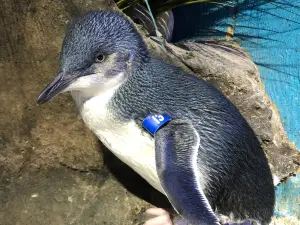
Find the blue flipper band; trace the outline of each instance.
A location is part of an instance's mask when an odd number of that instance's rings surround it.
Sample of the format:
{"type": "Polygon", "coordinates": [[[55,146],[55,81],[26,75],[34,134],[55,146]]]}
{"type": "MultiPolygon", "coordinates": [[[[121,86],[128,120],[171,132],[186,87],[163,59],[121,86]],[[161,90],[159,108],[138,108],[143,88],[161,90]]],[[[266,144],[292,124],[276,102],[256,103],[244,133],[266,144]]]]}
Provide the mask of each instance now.
{"type": "Polygon", "coordinates": [[[171,120],[171,117],[165,114],[161,114],[155,115],[149,114],[144,120],[142,124],[142,125],[150,134],[154,135],[160,128],[171,120]]]}

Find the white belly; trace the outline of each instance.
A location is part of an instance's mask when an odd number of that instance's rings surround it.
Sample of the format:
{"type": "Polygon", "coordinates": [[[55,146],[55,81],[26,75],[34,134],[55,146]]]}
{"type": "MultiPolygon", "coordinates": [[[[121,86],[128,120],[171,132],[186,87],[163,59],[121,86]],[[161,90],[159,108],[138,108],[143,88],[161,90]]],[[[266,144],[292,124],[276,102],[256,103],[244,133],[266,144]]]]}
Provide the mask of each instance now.
{"type": "Polygon", "coordinates": [[[74,92],[72,94],[80,109],[81,116],[86,124],[97,136],[106,147],[111,151],[121,160],[135,171],[157,190],[164,194],[164,193],[157,174],[155,161],[154,140],[149,134],[144,131],[133,121],[126,123],[122,123],[114,119],[108,112],[105,101],[102,96],[97,96],[90,99],[88,101],[82,102],[78,96],[74,96],[74,92]]]}
{"type": "Polygon", "coordinates": [[[98,129],[95,133],[105,146],[109,149],[121,160],[129,166],[134,170],[148,182],[152,186],[159,191],[163,193],[162,189],[157,173],[156,169],[155,160],[154,141],[150,139],[148,135],[142,133],[141,129],[133,122],[122,125],[115,125],[115,129],[108,130],[102,130],[98,129]]]}

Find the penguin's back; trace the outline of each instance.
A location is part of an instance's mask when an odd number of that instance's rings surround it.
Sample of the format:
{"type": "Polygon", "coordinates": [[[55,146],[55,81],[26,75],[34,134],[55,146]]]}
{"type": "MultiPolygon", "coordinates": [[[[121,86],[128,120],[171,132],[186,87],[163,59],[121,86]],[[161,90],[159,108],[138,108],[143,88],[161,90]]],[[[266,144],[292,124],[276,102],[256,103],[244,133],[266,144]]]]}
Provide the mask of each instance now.
{"type": "Polygon", "coordinates": [[[126,96],[135,101],[126,101],[128,111],[135,115],[145,116],[145,112],[149,112],[167,113],[174,119],[178,118],[189,120],[197,130],[200,138],[200,144],[198,152],[198,167],[204,191],[213,207],[217,207],[219,211],[238,217],[245,217],[253,209],[262,211],[267,217],[271,216],[274,203],[274,190],[273,181],[267,159],[254,132],[238,110],[221,92],[211,85],[195,75],[187,73],[176,67],[156,59],[152,59],[147,66],[137,71],[139,77],[128,82],[128,86],[131,90],[128,89],[126,96]],[[246,210],[242,212],[238,211],[242,208],[246,210]],[[235,215],[241,213],[243,215],[235,215]]]}
{"type": "MultiPolygon", "coordinates": [[[[153,75],[149,82],[153,86],[144,92],[147,104],[155,111],[169,113],[172,118],[177,118],[190,120],[198,132],[201,140],[199,158],[204,160],[201,164],[207,164],[211,173],[211,168],[218,162],[224,171],[230,172],[235,174],[237,169],[242,170],[256,171],[259,175],[262,173],[257,171],[264,171],[266,176],[270,174],[267,159],[254,132],[248,123],[235,106],[227,97],[210,84],[195,75],[184,72],[180,69],[159,60],[153,59],[152,73],[153,75]],[[252,166],[255,161],[256,167],[252,166]]],[[[266,179],[272,182],[271,178],[266,179]]],[[[215,172],[219,174],[220,170],[215,172]]]]}

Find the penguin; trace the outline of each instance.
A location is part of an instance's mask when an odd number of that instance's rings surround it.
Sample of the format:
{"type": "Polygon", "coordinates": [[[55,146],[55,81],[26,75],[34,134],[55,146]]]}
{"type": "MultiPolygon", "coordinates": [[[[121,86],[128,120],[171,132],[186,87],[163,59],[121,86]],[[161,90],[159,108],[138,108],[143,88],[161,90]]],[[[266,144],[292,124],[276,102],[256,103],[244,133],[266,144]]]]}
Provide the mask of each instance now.
{"type": "Polygon", "coordinates": [[[264,225],[269,224],[273,214],[275,197],[273,180],[267,159],[254,132],[235,106],[216,88],[194,74],[188,73],[175,66],[151,56],[143,39],[130,21],[117,11],[89,11],[76,19],[69,28],[63,41],[60,56],[60,66],[58,74],[50,84],[44,88],[37,100],[38,105],[45,103],[60,93],[70,92],[85,123],[110,151],[147,181],[151,185],[166,196],[182,220],[177,223],[172,221],[170,216],[164,209],[154,208],[147,211],[152,218],[146,221],[145,225],[164,225],[181,224],[204,225],[218,225],[223,223],[222,219],[225,215],[233,222],[264,225]]]}

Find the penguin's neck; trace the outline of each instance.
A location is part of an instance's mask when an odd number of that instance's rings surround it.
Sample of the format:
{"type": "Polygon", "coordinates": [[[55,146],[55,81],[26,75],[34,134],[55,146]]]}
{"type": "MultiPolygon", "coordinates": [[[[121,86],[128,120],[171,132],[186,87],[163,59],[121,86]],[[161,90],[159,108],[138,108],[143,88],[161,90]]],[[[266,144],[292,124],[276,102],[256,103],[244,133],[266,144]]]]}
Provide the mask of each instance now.
{"type": "Polygon", "coordinates": [[[98,133],[114,127],[112,122],[116,123],[120,123],[120,121],[110,119],[113,118],[113,110],[111,110],[109,105],[115,93],[122,84],[125,74],[121,73],[112,80],[110,82],[103,85],[96,86],[79,90],[71,91],[72,96],[76,103],[79,109],[81,115],[84,121],[89,128],[99,137],[98,133]]]}
{"type": "MultiPolygon", "coordinates": [[[[94,97],[101,98],[102,101],[103,99],[103,104],[105,104],[110,101],[115,92],[122,84],[125,81],[126,77],[124,73],[119,73],[119,74],[115,76],[115,77],[108,81],[104,84],[94,85],[90,87],[86,87],[78,90],[72,90],[71,93],[75,101],[79,108],[81,108],[83,104],[91,99],[96,98],[94,97]]],[[[85,78],[89,80],[89,77],[85,78]]]]}

